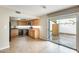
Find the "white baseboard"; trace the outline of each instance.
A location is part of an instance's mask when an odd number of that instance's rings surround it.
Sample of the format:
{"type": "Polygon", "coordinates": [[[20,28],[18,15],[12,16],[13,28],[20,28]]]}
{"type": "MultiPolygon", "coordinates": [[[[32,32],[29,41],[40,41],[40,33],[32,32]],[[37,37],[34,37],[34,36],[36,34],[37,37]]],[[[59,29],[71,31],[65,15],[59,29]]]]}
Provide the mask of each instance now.
{"type": "Polygon", "coordinates": [[[0,47],[0,50],[6,49],[10,47],[11,46],[7,46],[3,47],[0,47]]]}
{"type": "Polygon", "coordinates": [[[49,39],[45,38],[41,38],[39,39],[47,41],[49,39]]]}

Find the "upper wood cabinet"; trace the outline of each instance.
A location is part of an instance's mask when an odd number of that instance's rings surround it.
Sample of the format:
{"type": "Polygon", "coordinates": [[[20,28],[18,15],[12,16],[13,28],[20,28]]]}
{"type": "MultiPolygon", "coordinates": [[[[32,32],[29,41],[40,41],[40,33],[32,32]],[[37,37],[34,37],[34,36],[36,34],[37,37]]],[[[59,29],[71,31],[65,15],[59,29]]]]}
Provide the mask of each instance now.
{"type": "Polygon", "coordinates": [[[34,26],[39,26],[40,24],[40,19],[34,19],[30,20],[17,20],[17,24],[23,26],[25,26],[29,24],[30,21],[33,27],[34,26]]]}
{"type": "Polygon", "coordinates": [[[30,22],[32,22],[32,25],[37,26],[41,25],[40,24],[40,19],[34,19],[30,22]]]}
{"type": "Polygon", "coordinates": [[[25,26],[23,25],[28,25],[28,21],[26,20],[19,20],[17,21],[18,25],[25,26]]]}

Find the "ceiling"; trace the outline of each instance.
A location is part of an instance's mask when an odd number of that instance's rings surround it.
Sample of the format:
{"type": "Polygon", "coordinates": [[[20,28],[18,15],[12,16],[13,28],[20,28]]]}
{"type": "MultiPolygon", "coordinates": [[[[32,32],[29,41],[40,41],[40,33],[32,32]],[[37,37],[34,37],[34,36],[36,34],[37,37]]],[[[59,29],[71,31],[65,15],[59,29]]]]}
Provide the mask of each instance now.
{"type": "Polygon", "coordinates": [[[73,5],[8,5],[4,7],[6,7],[14,10],[15,11],[19,11],[24,14],[31,16],[39,16],[51,13],[52,11],[52,13],[63,9],[69,8],[75,6],[73,5]]]}

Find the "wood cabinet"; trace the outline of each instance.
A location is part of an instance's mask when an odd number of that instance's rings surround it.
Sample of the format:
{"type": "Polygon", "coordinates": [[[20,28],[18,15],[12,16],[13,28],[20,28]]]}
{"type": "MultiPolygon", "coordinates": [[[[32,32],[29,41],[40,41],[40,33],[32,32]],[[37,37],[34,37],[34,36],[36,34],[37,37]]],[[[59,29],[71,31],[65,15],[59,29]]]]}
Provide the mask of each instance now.
{"type": "Polygon", "coordinates": [[[14,37],[18,36],[18,29],[11,29],[11,37],[14,37]]]}
{"type": "Polygon", "coordinates": [[[39,26],[40,24],[40,19],[34,19],[31,21],[33,26],[39,26]]]}
{"type": "Polygon", "coordinates": [[[17,24],[23,26],[28,25],[28,21],[26,20],[19,20],[18,19],[17,24]]]}
{"type": "Polygon", "coordinates": [[[58,36],[59,34],[59,24],[52,24],[52,33],[54,36],[58,36]]]}
{"type": "Polygon", "coordinates": [[[17,20],[17,24],[23,26],[25,26],[29,24],[30,21],[33,27],[34,26],[39,26],[40,24],[40,19],[34,19],[30,20],[17,20]]]}
{"type": "Polygon", "coordinates": [[[34,39],[38,39],[40,34],[39,29],[30,29],[29,32],[29,36],[34,39]]]}

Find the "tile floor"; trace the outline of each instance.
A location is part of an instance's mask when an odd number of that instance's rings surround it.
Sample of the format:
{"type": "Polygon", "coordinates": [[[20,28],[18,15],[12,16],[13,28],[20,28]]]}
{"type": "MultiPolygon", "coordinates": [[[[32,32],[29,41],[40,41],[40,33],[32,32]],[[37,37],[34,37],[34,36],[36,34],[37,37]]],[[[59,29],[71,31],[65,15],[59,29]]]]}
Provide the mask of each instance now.
{"type": "Polygon", "coordinates": [[[50,34],[51,36],[50,35],[50,40],[57,43],[62,44],[69,47],[76,49],[76,36],[75,35],[71,35],[61,34],[58,36],[52,36],[52,34],[50,34]]]}
{"type": "Polygon", "coordinates": [[[25,36],[23,37],[19,37],[13,38],[10,44],[10,48],[5,49],[0,51],[0,53],[77,53],[77,52],[71,49],[58,45],[48,41],[43,41],[39,39],[33,39],[29,37],[25,36]]]}

